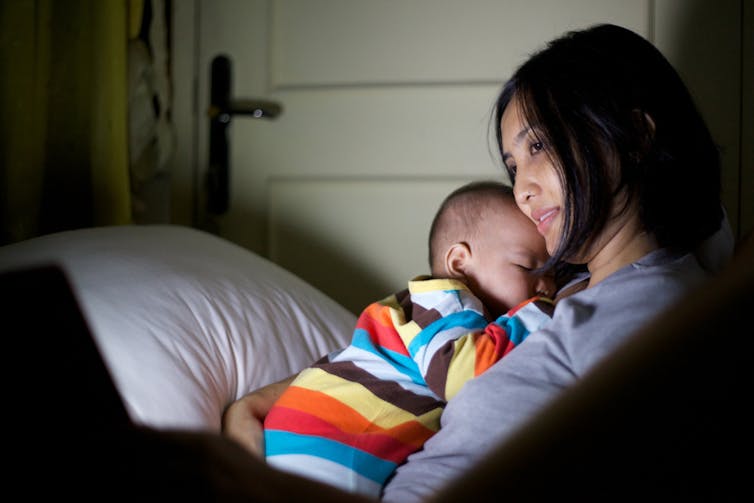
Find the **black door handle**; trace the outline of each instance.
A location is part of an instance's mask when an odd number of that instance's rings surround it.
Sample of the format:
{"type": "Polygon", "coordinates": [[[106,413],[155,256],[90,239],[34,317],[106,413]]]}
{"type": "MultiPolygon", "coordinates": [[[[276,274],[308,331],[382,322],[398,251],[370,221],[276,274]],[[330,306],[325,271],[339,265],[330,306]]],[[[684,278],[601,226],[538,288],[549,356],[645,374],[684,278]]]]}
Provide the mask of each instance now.
{"type": "Polygon", "coordinates": [[[228,146],[227,131],[232,115],[240,115],[255,118],[275,119],[282,111],[282,106],[277,102],[261,100],[232,100],[231,95],[231,61],[227,56],[219,55],[214,58],[211,64],[210,105],[208,112],[210,121],[209,142],[209,165],[207,173],[207,211],[214,214],[224,214],[229,209],[230,181],[229,150],[228,146]]]}

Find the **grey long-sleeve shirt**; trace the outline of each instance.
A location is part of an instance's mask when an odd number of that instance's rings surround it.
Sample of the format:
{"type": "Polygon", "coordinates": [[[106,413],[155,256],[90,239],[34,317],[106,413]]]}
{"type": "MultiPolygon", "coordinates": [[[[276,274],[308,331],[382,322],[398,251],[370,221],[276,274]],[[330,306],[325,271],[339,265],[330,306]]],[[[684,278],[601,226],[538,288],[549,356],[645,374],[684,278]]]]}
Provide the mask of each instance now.
{"type": "Polygon", "coordinates": [[[673,255],[664,250],[657,250],[616,272],[592,288],[586,289],[560,301],[556,307],[553,319],[542,329],[529,335],[528,339],[482,375],[468,382],[448,404],[442,416],[440,431],[426,443],[423,450],[412,455],[385,488],[383,500],[393,502],[421,501],[470,468],[561,391],[572,384],[631,335],[704,278],[705,274],[693,255],[673,255]]]}

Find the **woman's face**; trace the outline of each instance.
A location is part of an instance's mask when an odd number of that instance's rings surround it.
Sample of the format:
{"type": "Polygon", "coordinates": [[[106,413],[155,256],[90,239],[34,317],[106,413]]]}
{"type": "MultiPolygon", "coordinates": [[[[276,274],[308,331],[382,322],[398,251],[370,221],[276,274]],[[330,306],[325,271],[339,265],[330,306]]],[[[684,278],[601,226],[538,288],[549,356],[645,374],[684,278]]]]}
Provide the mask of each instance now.
{"type": "Polygon", "coordinates": [[[563,198],[560,178],[547,153],[547,147],[536,138],[535,133],[536,126],[531,127],[524,122],[519,110],[517,99],[514,97],[504,111],[501,122],[503,153],[503,159],[509,170],[515,173],[514,192],[517,204],[521,211],[535,223],[539,233],[544,237],[548,253],[552,255],[557,248],[563,231],[563,198]]]}

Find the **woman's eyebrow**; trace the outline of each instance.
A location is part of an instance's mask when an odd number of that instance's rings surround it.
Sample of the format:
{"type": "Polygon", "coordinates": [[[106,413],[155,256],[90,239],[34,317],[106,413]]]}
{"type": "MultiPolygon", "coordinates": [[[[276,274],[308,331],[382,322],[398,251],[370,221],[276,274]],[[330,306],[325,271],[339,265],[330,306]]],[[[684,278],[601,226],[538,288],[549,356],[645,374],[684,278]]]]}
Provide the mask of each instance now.
{"type": "Polygon", "coordinates": [[[528,126],[524,128],[514,137],[514,142],[513,140],[514,145],[518,145],[528,134],[532,129],[532,127],[528,126]]]}
{"type": "MultiPolygon", "coordinates": [[[[532,129],[529,125],[517,133],[513,140],[514,146],[520,144],[521,142],[528,134],[532,129]]],[[[504,161],[508,160],[512,155],[508,152],[503,152],[502,159],[504,161]]]]}

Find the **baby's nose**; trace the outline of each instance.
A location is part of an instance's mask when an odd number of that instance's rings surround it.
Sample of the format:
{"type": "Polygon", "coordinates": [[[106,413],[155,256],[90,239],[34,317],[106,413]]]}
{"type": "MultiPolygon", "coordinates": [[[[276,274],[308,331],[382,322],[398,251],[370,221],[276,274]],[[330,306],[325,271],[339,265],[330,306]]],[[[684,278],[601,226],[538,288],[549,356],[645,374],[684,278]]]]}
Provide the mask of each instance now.
{"type": "Polygon", "coordinates": [[[536,294],[551,298],[555,296],[556,292],[556,285],[553,277],[549,275],[544,275],[537,278],[536,287],[536,294]]]}

